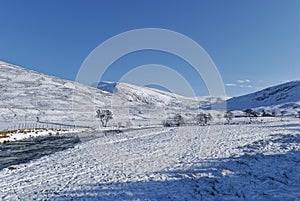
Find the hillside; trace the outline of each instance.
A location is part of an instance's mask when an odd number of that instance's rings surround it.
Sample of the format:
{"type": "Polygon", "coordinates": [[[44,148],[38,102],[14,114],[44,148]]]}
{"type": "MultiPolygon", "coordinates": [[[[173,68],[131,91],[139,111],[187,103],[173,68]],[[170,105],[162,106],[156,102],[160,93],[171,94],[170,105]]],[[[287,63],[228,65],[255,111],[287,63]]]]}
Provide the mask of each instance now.
{"type": "MultiPolygon", "coordinates": [[[[95,118],[95,111],[98,109],[109,109],[113,112],[114,117],[110,124],[111,126],[131,124],[136,125],[141,125],[160,124],[168,116],[176,113],[180,113],[191,117],[191,114],[199,113],[199,110],[204,109],[211,108],[212,105],[225,100],[220,97],[185,97],[156,89],[123,83],[102,82],[94,87],[84,85],[36,72],[14,65],[0,61],[0,129],[6,129],[11,125],[26,123],[36,123],[37,119],[41,122],[53,124],[57,123],[61,124],[82,126],[99,127],[99,120],[95,118]]],[[[231,110],[243,110],[247,108],[253,108],[259,110],[265,109],[267,112],[276,111],[284,111],[289,114],[294,114],[297,108],[300,108],[300,81],[294,81],[265,89],[254,93],[238,97],[232,98],[227,101],[227,107],[231,110]]]]}
{"type": "Polygon", "coordinates": [[[95,127],[99,126],[99,120],[95,118],[95,111],[98,109],[111,109],[114,115],[114,119],[110,123],[110,125],[129,124],[139,125],[160,124],[169,114],[180,113],[194,113],[203,107],[221,100],[218,98],[207,97],[189,98],[150,88],[137,86],[125,83],[103,83],[98,86],[104,87],[103,90],[39,73],[14,65],[3,62],[0,62],[0,129],[6,129],[11,125],[36,123],[38,118],[40,122],[51,124],[59,123],[60,124],[95,127]]]}
{"type": "Polygon", "coordinates": [[[227,108],[231,110],[244,110],[248,108],[266,109],[270,111],[273,110],[284,110],[291,113],[294,109],[300,108],[300,81],[293,81],[290,82],[267,88],[257,92],[237,97],[232,98],[227,101],[227,108]]]}
{"type": "Polygon", "coordinates": [[[27,122],[36,122],[37,116],[41,122],[53,123],[74,124],[74,119],[77,115],[73,113],[73,106],[75,109],[79,105],[104,105],[110,98],[111,94],[94,88],[54,77],[22,68],[18,66],[10,64],[4,62],[0,62],[0,117],[1,125],[17,124],[27,122]],[[95,100],[94,98],[95,94],[101,97],[101,100],[95,100]]]}
{"type": "Polygon", "coordinates": [[[176,109],[197,110],[209,106],[218,102],[224,101],[225,97],[213,97],[209,96],[193,97],[186,97],[172,93],[152,88],[147,87],[143,87],[121,82],[116,83],[112,82],[101,82],[98,84],[98,88],[104,91],[115,94],[121,97],[129,102],[140,104],[153,105],[161,107],[176,109]]]}

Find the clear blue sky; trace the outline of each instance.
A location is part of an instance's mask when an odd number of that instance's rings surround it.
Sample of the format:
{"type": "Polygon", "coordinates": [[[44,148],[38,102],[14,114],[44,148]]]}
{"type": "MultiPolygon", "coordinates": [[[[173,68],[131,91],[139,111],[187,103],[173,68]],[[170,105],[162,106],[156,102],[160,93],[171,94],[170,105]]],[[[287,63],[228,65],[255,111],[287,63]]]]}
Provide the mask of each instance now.
{"type": "MultiPolygon", "coordinates": [[[[255,91],[264,87],[300,78],[300,0],[284,0],[244,1],[234,0],[202,1],[134,0],[123,1],[105,0],[92,1],[56,0],[33,1],[0,0],[0,59],[41,72],[74,81],[79,68],[86,57],[97,45],[115,35],[129,30],[148,27],[170,29],[186,35],[196,41],[209,53],[219,70],[226,86],[227,95],[233,96],[255,91]]],[[[171,58],[170,56],[149,51],[141,55],[137,53],[117,62],[108,73],[105,78],[111,81],[118,80],[122,73],[117,66],[124,66],[129,69],[135,66],[154,62],[166,65],[180,71],[186,71],[186,76],[192,76],[191,83],[196,86],[202,83],[192,77],[193,73],[185,69],[177,58],[171,58]]],[[[200,95],[207,95],[207,91],[200,87],[196,94],[200,95]]]]}

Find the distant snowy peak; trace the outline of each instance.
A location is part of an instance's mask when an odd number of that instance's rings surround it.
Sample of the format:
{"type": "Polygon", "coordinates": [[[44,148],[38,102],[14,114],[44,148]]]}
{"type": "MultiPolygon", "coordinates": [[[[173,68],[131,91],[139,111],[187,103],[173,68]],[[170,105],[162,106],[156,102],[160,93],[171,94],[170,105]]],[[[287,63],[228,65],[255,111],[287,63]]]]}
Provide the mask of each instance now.
{"type": "Polygon", "coordinates": [[[134,102],[148,104],[168,105],[171,101],[171,99],[175,99],[176,97],[180,97],[179,95],[175,95],[171,93],[158,90],[153,88],[143,87],[121,82],[112,82],[102,81],[97,84],[96,84],[98,89],[111,93],[113,93],[117,95],[130,102],[134,102]]]}
{"type": "Polygon", "coordinates": [[[150,88],[138,86],[126,83],[117,83],[116,87],[115,88],[115,93],[130,102],[135,102],[147,104],[152,105],[169,105],[174,96],[173,94],[150,88]]]}
{"type": "Polygon", "coordinates": [[[276,106],[280,105],[284,106],[285,105],[291,107],[297,107],[298,103],[299,101],[300,103],[300,81],[294,81],[290,82],[271,87],[265,89],[257,92],[238,97],[235,97],[227,101],[227,108],[231,110],[243,110],[247,108],[256,108],[266,106],[276,106]]]}
{"type": "Polygon", "coordinates": [[[209,96],[197,97],[186,97],[176,94],[168,92],[153,88],[138,86],[126,83],[121,83],[116,84],[114,91],[115,94],[130,102],[141,103],[149,105],[164,106],[169,107],[174,109],[179,108],[184,108],[188,110],[196,110],[206,108],[219,102],[223,102],[227,97],[213,97],[209,96]]]}
{"type": "Polygon", "coordinates": [[[111,93],[114,93],[115,91],[115,90],[117,83],[115,82],[110,82],[104,81],[106,82],[102,81],[98,83],[96,87],[97,88],[104,91],[111,93]]]}
{"type": "Polygon", "coordinates": [[[169,92],[167,92],[157,89],[151,87],[139,86],[127,83],[119,82],[112,82],[106,81],[102,81],[100,82],[92,85],[92,86],[104,91],[112,93],[121,92],[122,90],[127,91],[137,91],[142,89],[142,88],[147,92],[153,93],[157,93],[169,96],[173,96],[173,94],[169,92]]]}

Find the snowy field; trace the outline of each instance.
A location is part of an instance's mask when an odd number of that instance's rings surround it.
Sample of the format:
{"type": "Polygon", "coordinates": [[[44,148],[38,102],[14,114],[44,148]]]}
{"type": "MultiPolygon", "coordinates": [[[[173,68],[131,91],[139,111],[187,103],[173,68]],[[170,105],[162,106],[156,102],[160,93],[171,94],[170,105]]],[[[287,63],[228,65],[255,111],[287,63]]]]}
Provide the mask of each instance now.
{"type": "Polygon", "coordinates": [[[280,120],[280,118],[269,118],[271,120],[253,124],[235,125],[219,125],[170,128],[154,128],[116,133],[107,133],[102,137],[75,145],[75,147],[23,164],[7,167],[0,171],[1,200],[8,200],[245,200],[300,200],[300,120],[295,118],[280,120]]]}

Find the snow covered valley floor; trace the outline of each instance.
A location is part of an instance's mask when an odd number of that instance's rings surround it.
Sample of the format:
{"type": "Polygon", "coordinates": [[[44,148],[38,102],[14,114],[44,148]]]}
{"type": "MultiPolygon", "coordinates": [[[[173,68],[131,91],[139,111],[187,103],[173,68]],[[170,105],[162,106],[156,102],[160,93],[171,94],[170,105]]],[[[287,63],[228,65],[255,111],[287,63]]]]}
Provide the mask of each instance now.
{"type": "Polygon", "coordinates": [[[7,167],[0,171],[1,200],[8,200],[300,200],[300,120],[295,118],[282,121],[278,118],[273,121],[268,121],[254,124],[234,125],[191,126],[175,128],[155,128],[108,134],[92,140],[84,140],[73,147],[24,163],[7,167]]]}

